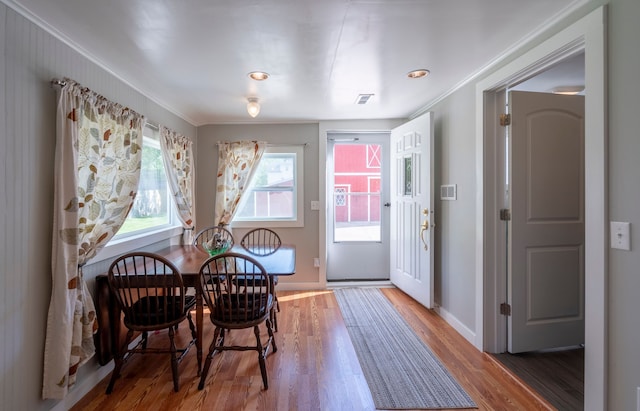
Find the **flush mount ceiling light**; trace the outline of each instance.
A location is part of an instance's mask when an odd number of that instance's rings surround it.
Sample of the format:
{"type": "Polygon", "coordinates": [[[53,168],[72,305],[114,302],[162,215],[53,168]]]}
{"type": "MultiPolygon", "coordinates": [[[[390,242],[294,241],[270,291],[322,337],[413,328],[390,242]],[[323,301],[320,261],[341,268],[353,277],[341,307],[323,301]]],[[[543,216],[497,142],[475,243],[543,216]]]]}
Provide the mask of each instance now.
{"type": "Polygon", "coordinates": [[[418,69],[416,70],[411,71],[406,75],[410,78],[420,78],[425,77],[430,74],[430,71],[426,69],[418,69]]]}
{"type": "Polygon", "coordinates": [[[259,71],[254,71],[249,73],[248,72],[248,76],[253,79],[257,81],[261,81],[265,80],[269,78],[269,74],[265,72],[259,71]]]}
{"type": "Polygon", "coordinates": [[[553,94],[570,95],[575,95],[580,93],[584,90],[584,86],[559,86],[561,87],[556,87],[552,89],[553,94]]]}
{"type": "Polygon", "coordinates": [[[247,109],[248,114],[252,117],[254,118],[259,114],[260,110],[260,106],[258,102],[258,100],[259,99],[251,97],[253,98],[248,98],[247,109]]]}

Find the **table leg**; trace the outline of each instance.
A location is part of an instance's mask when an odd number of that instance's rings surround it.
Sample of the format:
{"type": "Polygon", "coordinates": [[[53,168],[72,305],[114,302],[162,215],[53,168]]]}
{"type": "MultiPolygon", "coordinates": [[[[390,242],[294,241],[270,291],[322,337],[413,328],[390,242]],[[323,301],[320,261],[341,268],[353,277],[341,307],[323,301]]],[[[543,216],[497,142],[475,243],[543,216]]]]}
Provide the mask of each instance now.
{"type": "Polygon", "coordinates": [[[200,284],[196,288],[196,328],[197,338],[196,342],[197,362],[197,375],[200,376],[201,372],[202,358],[203,336],[203,305],[202,288],[200,284]]]}

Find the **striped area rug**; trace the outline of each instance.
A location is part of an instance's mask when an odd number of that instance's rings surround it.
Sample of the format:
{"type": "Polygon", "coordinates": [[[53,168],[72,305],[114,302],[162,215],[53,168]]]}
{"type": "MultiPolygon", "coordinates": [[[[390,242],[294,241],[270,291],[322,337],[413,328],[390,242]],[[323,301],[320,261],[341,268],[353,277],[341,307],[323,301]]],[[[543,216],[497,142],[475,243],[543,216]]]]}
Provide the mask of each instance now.
{"type": "Polygon", "coordinates": [[[380,290],[375,288],[347,288],[334,290],[340,308],[350,336],[377,409],[427,409],[450,408],[478,408],[474,402],[420,338],[415,333],[380,290]]]}

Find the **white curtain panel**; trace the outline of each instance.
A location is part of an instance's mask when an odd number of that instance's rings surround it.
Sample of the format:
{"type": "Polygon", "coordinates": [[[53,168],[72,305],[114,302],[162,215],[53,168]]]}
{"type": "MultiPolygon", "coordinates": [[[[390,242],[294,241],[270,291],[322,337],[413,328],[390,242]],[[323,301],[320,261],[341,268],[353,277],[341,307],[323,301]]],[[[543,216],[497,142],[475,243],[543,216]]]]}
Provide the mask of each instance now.
{"type": "Polygon", "coordinates": [[[164,126],[160,126],[160,140],[164,164],[170,188],[185,234],[183,240],[184,244],[191,244],[195,224],[194,207],[194,185],[195,181],[194,176],[192,141],[188,138],[164,126]]]}
{"type": "Polygon", "coordinates": [[[82,275],[82,266],[109,242],[124,222],[136,195],[140,175],[143,116],[116,103],[112,102],[69,79],[65,79],[65,83],[58,95],[56,139],[52,260],[52,291],[48,315],[44,357],[43,386],[43,398],[63,399],[75,382],[78,368],[95,354],[93,335],[97,329],[95,308],[82,275]]]}
{"type": "Polygon", "coordinates": [[[240,141],[238,142],[222,142],[218,144],[219,154],[218,167],[215,212],[214,220],[215,224],[225,226],[230,224],[236,212],[243,193],[251,178],[263,154],[266,147],[266,142],[260,141],[240,141]]]}

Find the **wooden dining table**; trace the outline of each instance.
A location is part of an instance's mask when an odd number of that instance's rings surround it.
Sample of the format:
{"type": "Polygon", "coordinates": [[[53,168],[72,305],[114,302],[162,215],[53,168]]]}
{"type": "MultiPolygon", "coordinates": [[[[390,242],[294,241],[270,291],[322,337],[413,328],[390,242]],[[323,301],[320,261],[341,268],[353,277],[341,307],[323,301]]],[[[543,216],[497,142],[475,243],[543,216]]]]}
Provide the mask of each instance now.
{"type": "MultiPolygon", "coordinates": [[[[120,310],[114,298],[110,293],[106,274],[102,274],[96,277],[96,305],[98,324],[98,331],[96,335],[96,354],[100,364],[105,365],[110,361],[120,348],[126,331],[122,322],[120,310]]],[[[202,362],[203,342],[203,318],[204,306],[199,278],[200,267],[210,257],[208,253],[193,245],[176,245],[154,252],[165,258],[175,265],[182,276],[185,287],[191,287],[195,288],[196,306],[196,330],[197,334],[196,345],[199,375],[202,362]]],[[[289,276],[295,274],[295,245],[283,245],[269,255],[258,255],[239,245],[234,245],[228,252],[236,253],[251,257],[258,261],[269,275],[278,276],[289,276]]]]}

